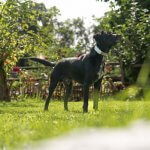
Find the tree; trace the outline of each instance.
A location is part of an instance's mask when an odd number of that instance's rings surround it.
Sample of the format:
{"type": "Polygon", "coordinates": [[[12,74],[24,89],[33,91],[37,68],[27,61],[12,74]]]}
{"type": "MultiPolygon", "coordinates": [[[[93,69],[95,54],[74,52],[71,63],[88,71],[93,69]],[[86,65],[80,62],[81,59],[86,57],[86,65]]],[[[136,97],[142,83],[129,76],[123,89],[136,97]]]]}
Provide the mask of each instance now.
{"type": "Polygon", "coordinates": [[[40,35],[42,36],[43,40],[46,45],[47,46],[45,50],[42,49],[41,53],[44,55],[45,55],[50,59],[55,61],[60,59],[64,57],[68,57],[73,56],[77,53],[81,52],[82,50],[87,48],[89,44],[88,34],[88,30],[85,28],[83,20],[80,18],[70,19],[63,21],[58,21],[57,19],[57,15],[59,15],[59,11],[57,8],[53,7],[49,9],[47,9],[42,13],[41,17],[44,22],[45,23],[42,22],[40,29],[40,35]]]}
{"type": "MultiPolygon", "coordinates": [[[[130,2],[136,2],[141,5],[142,8],[150,10],[150,1],[148,0],[143,0],[145,1],[141,0],[133,0],[130,2]]],[[[116,4],[120,6],[128,1],[129,0],[113,0],[117,3],[116,4]]],[[[102,0],[100,1],[108,2],[112,2],[112,0],[102,0]]],[[[98,1],[100,0],[96,0],[98,1]]]]}
{"type": "Polygon", "coordinates": [[[10,101],[9,90],[7,83],[6,72],[12,68],[20,57],[26,52],[32,51],[38,47],[38,46],[41,41],[41,40],[37,33],[31,28],[31,24],[35,26],[37,26],[37,24],[38,12],[30,9],[34,4],[33,2],[29,1],[22,2],[18,0],[8,0],[4,3],[0,2],[0,100],[9,101],[10,101]]]}
{"type": "Polygon", "coordinates": [[[39,50],[37,56],[39,53],[44,55],[48,58],[52,60],[56,60],[58,57],[57,51],[58,47],[58,40],[56,34],[56,29],[58,22],[57,17],[60,13],[58,9],[56,7],[52,7],[47,9],[45,6],[45,5],[40,4],[36,4],[36,9],[38,8],[39,12],[40,10],[40,15],[38,19],[38,21],[40,25],[39,34],[42,39],[44,45],[42,49],[39,50]]]}
{"type": "Polygon", "coordinates": [[[45,54],[47,57],[56,60],[68,56],[72,55],[75,51],[75,47],[80,48],[86,46],[85,44],[88,40],[87,36],[88,34],[85,29],[83,21],[79,18],[62,22],[57,21],[57,17],[59,14],[59,10],[55,7],[47,9],[44,4],[32,2],[31,0],[8,0],[4,3],[0,2],[0,100],[10,101],[9,93],[9,89],[7,83],[7,73],[11,70],[13,66],[15,66],[20,57],[27,55],[37,55],[41,53],[45,54]],[[76,44],[76,39],[78,40],[76,44]]]}
{"type": "Polygon", "coordinates": [[[126,76],[130,82],[135,82],[140,68],[133,69],[132,64],[143,63],[144,60],[148,52],[150,44],[149,42],[150,40],[150,33],[149,35],[150,29],[150,20],[149,9],[147,6],[149,5],[148,1],[132,0],[123,0],[125,1],[120,0],[116,0],[116,3],[112,3],[112,7],[111,5],[112,10],[109,12],[105,14],[104,18],[98,19],[99,25],[94,30],[101,29],[114,32],[115,32],[122,35],[122,43],[116,47],[117,51],[119,51],[119,56],[124,62],[126,66],[125,68],[126,70],[126,76]],[[119,7],[115,8],[117,4],[119,7]]]}
{"type": "Polygon", "coordinates": [[[85,28],[84,23],[84,21],[80,18],[76,18],[74,19],[70,19],[66,20],[63,22],[58,22],[58,26],[56,30],[56,35],[59,42],[57,43],[61,46],[59,46],[61,49],[61,54],[63,49],[66,56],[70,56],[80,52],[83,50],[87,49],[87,48],[89,45],[89,38],[88,36],[89,30],[85,28]]]}
{"type": "Polygon", "coordinates": [[[47,9],[44,4],[41,3],[41,4],[36,3],[34,8],[32,9],[39,10],[40,12],[40,16],[39,14],[38,22],[40,25],[39,29],[39,33],[43,40],[43,42],[45,45],[45,49],[42,48],[39,52],[44,55],[48,58],[55,61],[62,58],[63,57],[67,57],[72,56],[76,53],[82,50],[87,48],[88,46],[89,41],[88,37],[88,33],[84,25],[84,23],[82,19],[80,18],[73,19],[69,19],[64,21],[58,21],[57,16],[60,15],[60,11],[55,7],[52,7],[47,9]]]}

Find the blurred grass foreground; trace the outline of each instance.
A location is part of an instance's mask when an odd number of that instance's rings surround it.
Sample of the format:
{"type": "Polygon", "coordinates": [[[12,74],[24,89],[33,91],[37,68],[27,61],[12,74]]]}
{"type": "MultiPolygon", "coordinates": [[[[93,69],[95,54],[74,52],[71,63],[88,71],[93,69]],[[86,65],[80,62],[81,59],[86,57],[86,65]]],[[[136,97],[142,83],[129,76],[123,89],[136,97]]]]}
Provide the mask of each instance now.
{"type": "Polygon", "coordinates": [[[99,110],[95,112],[92,108],[92,101],[90,101],[89,105],[89,113],[85,114],[82,113],[82,102],[70,102],[69,105],[70,112],[65,112],[63,108],[63,102],[59,101],[55,101],[51,103],[50,110],[49,112],[43,112],[43,101],[36,99],[28,99],[28,100],[17,102],[14,101],[9,103],[0,103],[0,149],[8,149],[15,148],[21,145],[26,145],[35,141],[41,140],[58,136],[67,132],[74,129],[86,127],[119,127],[124,126],[131,122],[136,120],[143,119],[150,120],[150,101],[144,101],[144,99],[141,101],[136,100],[132,101],[117,101],[113,100],[101,101],[99,103],[99,110]]]}
{"type": "Polygon", "coordinates": [[[141,119],[150,120],[150,88],[149,75],[150,71],[149,54],[144,63],[140,73],[136,84],[129,87],[115,96],[110,98],[104,99],[99,101],[99,109],[95,112],[92,107],[94,106],[92,101],[89,102],[89,113],[85,114],[82,113],[82,102],[69,102],[69,111],[65,112],[63,108],[63,101],[52,101],[49,112],[44,112],[43,109],[44,102],[40,99],[27,99],[24,101],[13,101],[9,103],[4,102],[0,104],[0,149],[15,149],[20,146],[24,145],[28,145],[30,143],[44,139],[55,137],[63,134],[74,129],[80,128],[91,127],[120,127],[124,126],[133,121],[141,119]]]}

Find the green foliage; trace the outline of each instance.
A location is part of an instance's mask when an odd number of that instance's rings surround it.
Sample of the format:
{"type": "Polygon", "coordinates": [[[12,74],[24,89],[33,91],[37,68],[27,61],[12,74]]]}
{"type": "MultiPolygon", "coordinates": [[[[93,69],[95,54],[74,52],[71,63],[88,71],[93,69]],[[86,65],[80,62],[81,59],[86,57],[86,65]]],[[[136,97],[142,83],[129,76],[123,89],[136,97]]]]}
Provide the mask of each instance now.
{"type": "Polygon", "coordinates": [[[48,25],[44,26],[41,26],[41,32],[45,41],[48,41],[46,42],[47,46],[47,50],[43,51],[42,49],[41,52],[44,56],[45,55],[52,60],[58,60],[64,57],[67,57],[74,56],[78,53],[87,48],[89,44],[88,32],[85,27],[84,24],[83,20],[79,18],[75,18],[77,19],[69,19],[62,22],[55,20],[55,22],[53,26],[53,32],[49,29],[51,27],[48,25]],[[50,37],[52,37],[51,35],[53,34],[53,38],[50,37]],[[49,34],[50,31],[52,34],[49,34]]]}
{"type": "Polygon", "coordinates": [[[55,61],[64,57],[73,56],[77,53],[76,48],[80,51],[87,46],[88,39],[87,36],[88,35],[85,29],[83,20],[79,18],[71,20],[67,20],[63,22],[58,22],[57,17],[59,14],[59,10],[55,7],[47,9],[44,4],[34,2],[30,0],[8,0],[3,3],[0,0],[0,73],[1,71],[0,78],[0,92],[5,93],[2,97],[0,93],[0,99],[7,99],[7,95],[9,95],[9,92],[6,79],[6,73],[8,76],[8,71],[11,71],[13,66],[15,66],[19,58],[25,56],[33,56],[37,55],[38,56],[43,55],[50,59],[55,61]]]}
{"type": "Polygon", "coordinates": [[[1,103],[0,106],[0,149],[15,148],[19,146],[30,143],[39,140],[54,137],[62,134],[76,128],[87,127],[115,127],[127,125],[130,122],[141,118],[150,119],[150,101],[135,101],[131,102],[117,101],[103,101],[99,102],[99,109],[97,112],[93,111],[92,106],[92,102],[89,103],[90,107],[89,108],[89,113],[85,114],[82,113],[82,102],[70,102],[69,105],[70,111],[66,113],[63,109],[63,103],[56,101],[51,103],[49,112],[43,112],[43,101],[35,99],[33,100],[29,99],[25,101],[6,103],[1,103]]]}
{"type": "Polygon", "coordinates": [[[0,100],[5,100],[10,99],[9,96],[9,91],[6,78],[7,79],[6,75],[7,71],[11,70],[21,56],[22,56],[26,53],[32,53],[37,50],[41,47],[44,47],[44,45],[41,37],[38,32],[39,27],[38,26],[38,20],[40,12],[38,9],[34,9],[35,5],[35,3],[30,0],[20,1],[22,0],[8,0],[4,3],[3,4],[0,0],[0,100]]]}
{"type": "Polygon", "coordinates": [[[19,57],[20,57],[26,52],[32,51],[37,48],[35,47],[41,42],[39,36],[35,32],[35,31],[31,29],[31,24],[36,26],[37,24],[38,13],[37,11],[33,11],[32,8],[35,4],[30,1],[21,2],[18,0],[7,0],[3,5],[1,2],[0,15],[1,15],[0,20],[0,61],[5,63],[5,66],[7,66],[7,68],[11,67],[15,64],[19,57]]]}
{"type": "Polygon", "coordinates": [[[130,0],[119,0],[121,1],[117,1],[117,3],[112,3],[111,7],[112,9],[111,11],[105,14],[104,18],[96,19],[99,23],[99,25],[95,28],[95,32],[96,31],[100,29],[108,31],[116,32],[122,36],[122,41],[116,48],[117,54],[121,60],[123,60],[126,65],[126,75],[129,79],[130,78],[135,81],[136,80],[132,78],[136,78],[139,71],[138,69],[133,71],[132,64],[140,63],[141,64],[144,60],[148,52],[150,45],[150,20],[149,9],[146,7],[143,9],[144,6],[137,0],[138,1],[130,0]],[[129,67],[129,63],[130,65],[132,67],[129,67]]]}
{"type": "MultiPolygon", "coordinates": [[[[141,7],[145,9],[145,8],[150,10],[150,1],[148,0],[143,0],[145,1],[141,0],[132,0],[132,2],[136,2],[140,4],[141,6],[141,7]]],[[[117,5],[122,5],[122,4],[127,2],[129,0],[114,0],[115,3],[116,1],[117,5]]],[[[102,0],[100,1],[109,2],[107,1],[112,2],[114,1],[112,0],[102,0]]],[[[98,1],[100,0],[96,0],[98,1]]]]}
{"type": "Polygon", "coordinates": [[[22,1],[18,0],[8,0],[4,3],[0,2],[0,16],[1,14],[0,21],[0,53],[1,61],[3,61],[8,68],[14,66],[18,59],[26,53],[33,55],[33,53],[37,55],[42,54],[52,59],[59,59],[63,57],[66,57],[70,55],[70,53],[74,54],[75,46],[80,50],[87,47],[88,39],[88,34],[85,29],[83,20],[79,18],[71,20],[67,20],[63,22],[58,22],[57,17],[60,13],[58,9],[54,7],[47,9],[44,4],[40,3],[36,3],[29,0],[22,1]]]}
{"type": "Polygon", "coordinates": [[[86,48],[89,43],[88,36],[88,31],[87,33],[85,26],[84,28],[84,23],[82,19],[80,18],[76,18],[76,19],[69,20],[71,19],[69,19],[63,22],[59,22],[58,27],[58,28],[57,32],[60,43],[61,46],[66,47],[75,46],[73,47],[77,46],[79,49],[86,48]]]}

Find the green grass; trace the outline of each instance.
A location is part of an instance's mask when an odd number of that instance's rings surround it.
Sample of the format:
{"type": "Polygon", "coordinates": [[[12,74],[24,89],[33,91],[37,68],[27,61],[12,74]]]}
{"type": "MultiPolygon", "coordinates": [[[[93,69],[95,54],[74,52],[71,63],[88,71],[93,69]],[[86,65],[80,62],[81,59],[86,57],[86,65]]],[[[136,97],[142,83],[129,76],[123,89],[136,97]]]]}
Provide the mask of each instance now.
{"type": "Polygon", "coordinates": [[[70,111],[65,112],[63,108],[63,102],[57,101],[53,101],[50,105],[50,109],[48,112],[44,112],[43,109],[44,102],[42,100],[34,99],[28,99],[24,101],[5,103],[0,103],[0,149],[11,149],[35,141],[43,139],[50,138],[60,135],[69,131],[77,128],[88,127],[115,127],[127,125],[130,122],[141,118],[150,120],[150,102],[148,101],[100,101],[99,104],[99,110],[95,112],[92,108],[92,101],[89,102],[89,113],[85,114],[82,113],[82,102],[70,102],[69,107],[70,111]]]}

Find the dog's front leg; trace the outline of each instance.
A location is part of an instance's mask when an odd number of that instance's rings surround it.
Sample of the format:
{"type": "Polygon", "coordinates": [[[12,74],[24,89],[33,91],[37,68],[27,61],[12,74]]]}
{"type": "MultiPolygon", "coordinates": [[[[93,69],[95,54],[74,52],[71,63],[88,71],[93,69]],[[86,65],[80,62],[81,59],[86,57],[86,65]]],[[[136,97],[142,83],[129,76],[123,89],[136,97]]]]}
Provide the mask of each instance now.
{"type": "Polygon", "coordinates": [[[85,83],[83,87],[84,103],[83,104],[83,111],[84,113],[88,112],[88,105],[89,91],[89,84],[85,83]]]}
{"type": "Polygon", "coordinates": [[[96,110],[98,109],[98,103],[100,92],[100,90],[102,78],[100,79],[96,82],[94,84],[94,88],[93,101],[93,109],[96,110]]]}

